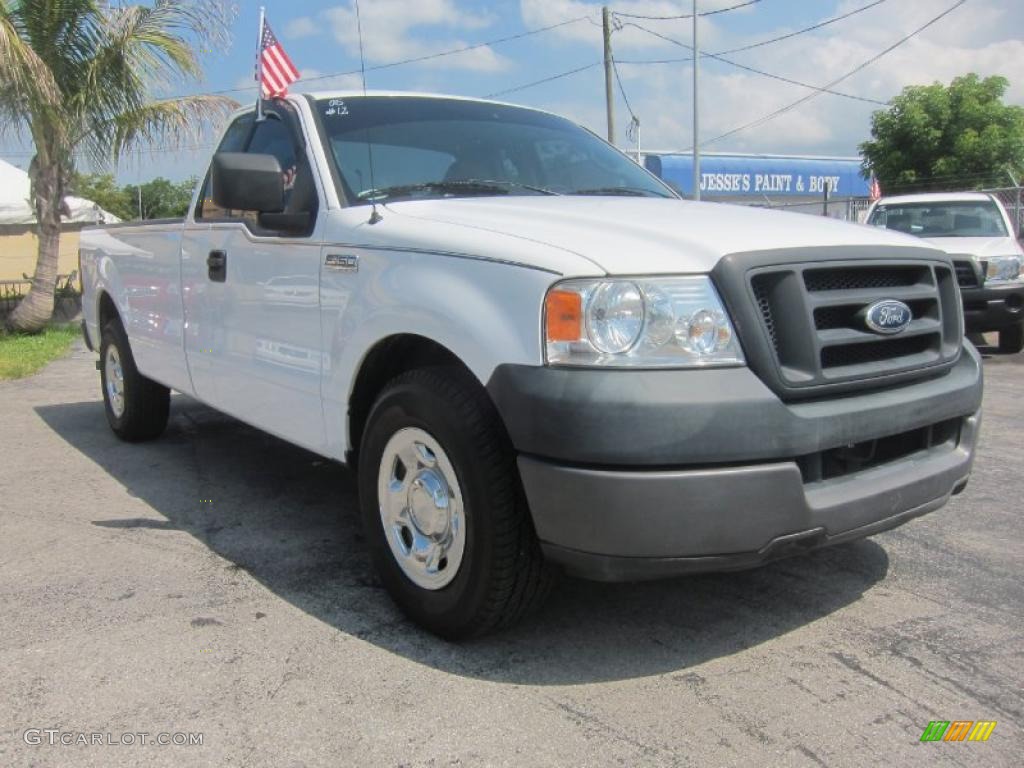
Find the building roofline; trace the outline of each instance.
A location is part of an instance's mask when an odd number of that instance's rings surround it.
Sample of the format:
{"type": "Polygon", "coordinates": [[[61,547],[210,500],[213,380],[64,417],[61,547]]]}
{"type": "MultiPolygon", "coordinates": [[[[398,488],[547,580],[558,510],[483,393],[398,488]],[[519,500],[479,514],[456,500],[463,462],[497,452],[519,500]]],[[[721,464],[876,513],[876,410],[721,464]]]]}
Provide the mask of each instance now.
{"type": "MultiPolygon", "coordinates": [[[[789,154],[755,153],[729,152],[701,152],[701,157],[732,157],[774,159],[815,160],[848,161],[861,162],[861,156],[840,156],[818,155],[789,154]]],[[[692,155],[692,151],[664,150],[642,150],[640,155],[679,156],[687,157],[692,155]]]]}

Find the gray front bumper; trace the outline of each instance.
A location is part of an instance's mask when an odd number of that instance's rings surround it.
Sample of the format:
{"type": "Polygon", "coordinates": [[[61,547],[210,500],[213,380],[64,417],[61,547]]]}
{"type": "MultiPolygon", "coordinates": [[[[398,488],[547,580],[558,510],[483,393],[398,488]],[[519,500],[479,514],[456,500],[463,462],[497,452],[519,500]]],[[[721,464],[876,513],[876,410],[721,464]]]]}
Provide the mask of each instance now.
{"type": "Polygon", "coordinates": [[[548,557],[577,575],[603,580],[655,578],[685,572],[744,568],[799,551],[871,535],[943,506],[968,481],[981,414],[965,418],[958,444],[921,452],[893,462],[832,480],[805,484],[795,461],[693,470],[617,471],[575,468],[521,456],[519,466],[538,535],[548,557]]]}
{"type": "Polygon", "coordinates": [[[782,555],[877,533],[940,507],[967,483],[980,423],[982,376],[980,356],[967,344],[963,356],[948,374],[912,384],[823,400],[784,404],[747,369],[708,371],[573,371],[532,368],[498,372],[488,387],[518,451],[520,474],[538,536],[548,557],[578,575],[607,580],[654,578],[684,572],[750,567],[782,555]],[[797,460],[802,457],[952,420],[960,424],[957,438],[831,479],[809,480],[797,460]]]}

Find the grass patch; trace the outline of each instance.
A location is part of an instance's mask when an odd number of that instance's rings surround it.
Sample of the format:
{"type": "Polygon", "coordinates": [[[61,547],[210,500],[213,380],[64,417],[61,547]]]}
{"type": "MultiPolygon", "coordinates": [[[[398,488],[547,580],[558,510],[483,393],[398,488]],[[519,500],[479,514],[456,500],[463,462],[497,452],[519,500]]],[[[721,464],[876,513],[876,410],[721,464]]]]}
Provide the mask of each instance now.
{"type": "Polygon", "coordinates": [[[64,355],[80,332],[79,327],[72,325],[50,327],[38,334],[30,335],[0,333],[0,380],[16,379],[28,376],[36,372],[52,361],[64,355]]]}

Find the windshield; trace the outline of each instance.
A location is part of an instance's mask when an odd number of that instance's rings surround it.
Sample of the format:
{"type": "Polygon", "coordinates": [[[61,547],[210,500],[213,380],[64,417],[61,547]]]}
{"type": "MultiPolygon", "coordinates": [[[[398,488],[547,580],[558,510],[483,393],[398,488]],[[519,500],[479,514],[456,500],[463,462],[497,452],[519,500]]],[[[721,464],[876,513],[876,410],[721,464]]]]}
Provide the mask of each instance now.
{"type": "Polygon", "coordinates": [[[1007,237],[1007,231],[1000,211],[992,200],[973,201],[893,204],[878,204],[867,223],[927,238],[956,237],[1007,237]]]}
{"type": "Polygon", "coordinates": [[[326,141],[345,198],[352,204],[435,197],[531,195],[613,195],[675,198],[675,194],[645,170],[589,132],[563,118],[518,107],[462,100],[416,97],[369,96],[318,100],[316,107],[324,128],[326,141]]]}

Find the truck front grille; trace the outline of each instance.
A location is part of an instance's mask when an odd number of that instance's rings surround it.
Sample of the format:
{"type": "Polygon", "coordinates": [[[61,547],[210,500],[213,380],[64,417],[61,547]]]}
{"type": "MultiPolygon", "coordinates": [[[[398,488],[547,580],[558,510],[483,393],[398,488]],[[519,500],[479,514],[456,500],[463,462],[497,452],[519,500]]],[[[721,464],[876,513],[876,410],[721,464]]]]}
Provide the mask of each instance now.
{"type": "MultiPolygon", "coordinates": [[[[816,391],[863,381],[856,389],[871,385],[873,381],[914,378],[931,375],[955,362],[961,350],[961,310],[956,273],[941,261],[888,259],[875,261],[813,261],[748,269],[743,273],[759,328],[744,327],[742,311],[739,331],[752,368],[784,398],[812,396],[816,391]],[[866,310],[874,303],[886,299],[902,301],[911,309],[913,319],[905,331],[889,336],[873,332],[865,323],[866,310]],[[766,354],[757,354],[762,344],[766,354]]],[[[733,312],[738,298],[734,286],[724,286],[733,312]]]]}
{"type": "Polygon", "coordinates": [[[830,449],[799,457],[797,461],[804,483],[810,483],[839,478],[899,460],[923,451],[955,448],[959,442],[963,418],[955,418],[897,434],[830,449]]]}
{"type": "Polygon", "coordinates": [[[895,267],[868,269],[855,268],[829,268],[808,270],[804,272],[804,282],[808,292],[861,290],[912,286],[916,284],[921,277],[918,268],[895,267]]]}

